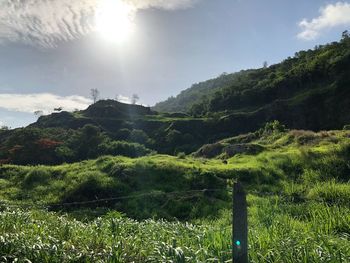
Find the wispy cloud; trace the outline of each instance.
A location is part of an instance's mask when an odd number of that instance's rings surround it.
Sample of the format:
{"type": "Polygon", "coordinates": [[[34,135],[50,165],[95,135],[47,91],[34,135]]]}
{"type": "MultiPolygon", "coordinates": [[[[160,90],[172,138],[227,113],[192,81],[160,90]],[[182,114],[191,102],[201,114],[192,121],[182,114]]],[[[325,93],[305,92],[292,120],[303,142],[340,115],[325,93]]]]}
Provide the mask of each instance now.
{"type": "Polygon", "coordinates": [[[37,45],[48,48],[54,47],[60,42],[76,39],[89,33],[93,27],[93,17],[96,0],[81,0],[77,1],[67,0],[53,0],[49,1],[43,0],[3,0],[0,4],[0,40],[5,41],[22,42],[33,45],[37,45]]]}
{"type": "Polygon", "coordinates": [[[342,26],[350,26],[350,3],[344,2],[338,2],[334,4],[330,4],[325,6],[320,9],[320,16],[317,17],[310,20],[304,19],[299,22],[299,27],[303,30],[297,35],[299,39],[307,40],[311,40],[315,39],[321,35],[325,31],[335,27],[342,26]]]}
{"type": "Polygon", "coordinates": [[[157,8],[169,10],[183,9],[191,7],[200,0],[122,0],[125,2],[133,6],[137,9],[157,8]]]}
{"type": "Polygon", "coordinates": [[[49,93],[38,93],[36,94],[0,94],[0,107],[9,111],[13,111],[30,113],[34,113],[34,111],[41,111],[46,114],[53,112],[54,108],[62,107],[66,111],[72,111],[76,109],[84,109],[88,107],[92,102],[91,100],[82,96],[76,96],[78,95],[64,97],[49,93]]]}
{"type": "MultiPolygon", "coordinates": [[[[104,0],[9,0],[0,0],[0,43],[5,41],[20,42],[41,47],[48,48],[56,47],[60,43],[78,39],[89,34],[95,30],[95,16],[99,6],[104,0]]],[[[197,0],[114,0],[117,1],[122,1],[131,6],[133,11],[133,16],[139,9],[156,8],[171,10],[191,7],[197,0]]]]}

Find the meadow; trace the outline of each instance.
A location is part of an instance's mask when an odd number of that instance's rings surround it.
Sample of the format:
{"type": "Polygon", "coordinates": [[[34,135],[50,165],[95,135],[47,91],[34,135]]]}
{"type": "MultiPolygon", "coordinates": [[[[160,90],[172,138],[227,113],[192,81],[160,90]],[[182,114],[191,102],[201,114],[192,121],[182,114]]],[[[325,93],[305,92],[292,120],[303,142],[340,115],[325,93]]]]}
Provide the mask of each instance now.
{"type": "Polygon", "coordinates": [[[248,193],[249,247],[250,262],[350,262],[350,132],[346,130],[314,133],[309,131],[284,131],[266,129],[260,132],[226,139],[215,144],[226,147],[239,144],[260,146],[258,152],[243,152],[230,156],[228,151],[222,150],[215,157],[208,159],[192,155],[152,155],[136,158],[116,156],[106,156],[77,163],[54,166],[31,166],[1,165],[0,170],[0,254],[4,262],[222,262],[231,262],[232,215],[231,206],[231,189],[234,181],[241,180],[248,193]]]}

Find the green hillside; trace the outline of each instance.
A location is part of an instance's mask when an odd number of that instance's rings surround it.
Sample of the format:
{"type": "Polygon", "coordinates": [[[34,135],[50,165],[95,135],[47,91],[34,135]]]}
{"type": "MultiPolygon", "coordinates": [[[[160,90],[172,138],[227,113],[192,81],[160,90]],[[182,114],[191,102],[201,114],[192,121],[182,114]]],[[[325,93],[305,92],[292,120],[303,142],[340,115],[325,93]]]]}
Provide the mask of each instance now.
{"type": "Polygon", "coordinates": [[[216,139],[215,120],[211,118],[196,118],[181,114],[164,113],[160,114],[140,105],[130,105],[121,103],[114,100],[101,100],[82,111],[54,113],[46,116],[41,116],[38,121],[26,127],[12,130],[0,129],[0,163],[27,164],[57,164],[65,162],[74,162],[94,158],[108,154],[134,157],[146,155],[154,152],[170,154],[176,154],[180,152],[191,153],[202,145],[216,139]]]}
{"type": "Polygon", "coordinates": [[[175,155],[181,153],[190,154],[202,146],[232,136],[252,132],[262,127],[268,122],[277,120],[288,128],[318,131],[336,129],[341,129],[350,123],[350,37],[345,34],[340,42],[336,42],[322,46],[317,46],[314,50],[302,51],[278,64],[255,70],[247,70],[232,74],[224,74],[215,79],[196,84],[176,97],[156,105],[153,109],[139,105],[131,105],[112,100],[101,100],[91,105],[85,110],[73,112],[61,112],[39,117],[38,121],[22,129],[8,130],[4,129],[0,130],[0,163],[27,164],[57,164],[91,159],[108,154],[136,157],[154,153],[175,155]]]}
{"type": "Polygon", "coordinates": [[[340,42],[336,42],[322,46],[318,46],[311,50],[297,52],[293,58],[288,58],[281,63],[254,70],[248,70],[232,74],[224,74],[215,79],[200,83],[184,91],[174,98],[170,98],[166,101],[156,104],[153,109],[159,111],[179,111],[186,112],[194,116],[219,117],[223,118],[234,126],[244,126],[248,123],[262,124],[275,119],[292,128],[318,130],[339,128],[350,122],[350,37],[345,34],[340,42]]]}
{"type": "Polygon", "coordinates": [[[241,182],[248,194],[249,248],[250,262],[350,262],[350,38],[345,34],[341,41],[307,51],[298,52],[295,57],[266,68],[222,75],[218,78],[198,84],[152,109],[139,105],[131,105],[112,100],[100,100],[81,111],[54,113],[40,118],[27,127],[10,130],[5,128],[0,128],[0,262],[231,262],[232,236],[232,187],[235,182],[241,182]]]}
{"type": "Polygon", "coordinates": [[[231,187],[234,180],[240,180],[248,191],[250,262],[349,262],[350,203],[350,132],[346,130],[314,133],[309,131],[289,130],[275,122],[254,133],[228,138],[211,145],[204,146],[191,156],[179,156],[157,155],[135,158],[106,156],[93,160],[55,166],[28,166],[4,165],[0,167],[0,253],[8,262],[17,258],[19,262],[71,262],[225,262],[231,259],[231,187]],[[203,158],[210,153],[212,158],[203,158]]]}

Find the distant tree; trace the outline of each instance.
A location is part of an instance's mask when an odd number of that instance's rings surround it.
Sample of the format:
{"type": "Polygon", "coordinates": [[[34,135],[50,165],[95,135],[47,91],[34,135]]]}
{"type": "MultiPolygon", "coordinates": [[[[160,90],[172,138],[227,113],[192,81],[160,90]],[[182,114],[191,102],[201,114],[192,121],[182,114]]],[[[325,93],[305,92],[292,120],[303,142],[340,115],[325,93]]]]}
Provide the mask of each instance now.
{"type": "Polygon", "coordinates": [[[133,94],[132,97],[132,101],[131,99],[132,104],[136,104],[138,102],[139,98],[140,97],[136,94],[133,94]]]}
{"type": "Polygon", "coordinates": [[[41,110],[36,110],[38,111],[34,111],[34,115],[38,117],[42,116],[43,115],[43,111],[41,110]]]}
{"type": "Polygon", "coordinates": [[[62,152],[60,153],[63,157],[66,155],[71,156],[69,155],[74,155],[74,160],[81,160],[98,157],[98,146],[106,137],[101,133],[100,128],[91,124],[87,124],[80,129],[62,146],[66,146],[61,148],[62,152]]]}
{"type": "Polygon", "coordinates": [[[93,103],[96,103],[99,98],[100,93],[98,89],[94,88],[96,89],[91,89],[90,92],[91,98],[93,99],[93,103]]]}
{"type": "Polygon", "coordinates": [[[7,156],[11,161],[11,163],[18,164],[53,164],[57,162],[56,154],[55,152],[56,148],[60,146],[62,142],[47,137],[47,135],[42,129],[36,128],[24,128],[15,130],[7,140],[5,145],[7,150],[7,156]]]}
{"type": "Polygon", "coordinates": [[[147,143],[149,139],[148,135],[142,130],[135,129],[130,132],[129,139],[130,141],[135,142],[142,144],[147,144],[147,143]]]}
{"type": "Polygon", "coordinates": [[[172,146],[176,146],[180,144],[181,144],[182,138],[183,137],[181,132],[177,130],[171,129],[173,130],[168,131],[168,132],[165,138],[167,143],[171,144],[169,145],[172,146]]]}
{"type": "Polygon", "coordinates": [[[347,30],[346,30],[342,32],[342,40],[349,39],[350,37],[349,31],[347,30]]]}
{"type": "Polygon", "coordinates": [[[268,63],[269,62],[265,61],[263,63],[263,68],[267,68],[268,67],[268,63]]]}
{"type": "Polygon", "coordinates": [[[127,140],[129,138],[131,131],[129,129],[125,128],[118,130],[118,132],[116,134],[117,139],[120,140],[127,140]]]}
{"type": "Polygon", "coordinates": [[[57,107],[59,108],[54,108],[54,112],[55,111],[59,112],[63,110],[63,108],[61,107],[57,107]]]}

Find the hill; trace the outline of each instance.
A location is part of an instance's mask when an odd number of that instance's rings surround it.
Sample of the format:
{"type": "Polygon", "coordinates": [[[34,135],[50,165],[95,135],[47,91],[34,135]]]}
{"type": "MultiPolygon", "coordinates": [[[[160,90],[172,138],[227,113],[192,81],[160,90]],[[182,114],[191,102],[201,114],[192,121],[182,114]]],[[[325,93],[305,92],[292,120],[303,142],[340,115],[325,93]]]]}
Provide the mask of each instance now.
{"type": "Polygon", "coordinates": [[[288,128],[318,131],[322,130],[341,129],[350,122],[350,38],[346,33],[341,41],[317,47],[313,50],[297,52],[294,58],[289,58],[279,64],[260,69],[243,71],[232,74],[224,74],[218,78],[196,84],[176,97],[160,104],[153,108],[126,104],[113,100],[103,100],[91,105],[85,110],[73,112],[60,112],[41,117],[34,123],[25,128],[12,130],[0,130],[0,163],[29,164],[57,164],[65,162],[74,162],[94,158],[108,154],[136,157],[146,155],[154,152],[174,155],[181,153],[189,154],[205,144],[210,144],[224,138],[254,131],[264,126],[266,122],[277,120],[288,128]],[[158,112],[154,109],[170,111],[184,109],[186,113],[158,112]]]}
{"type": "Polygon", "coordinates": [[[26,127],[12,130],[0,129],[0,163],[29,164],[57,164],[65,162],[74,162],[89,159],[108,154],[121,155],[132,157],[140,156],[154,152],[173,154],[180,152],[190,153],[205,143],[210,142],[212,136],[217,137],[212,128],[213,124],[212,120],[205,118],[196,118],[183,114],[171,114],[165,113],[159,114],[147,107],[125,104],[112,100],[101,100],[90,106],[85,110],[73,112],[61,112],[39,117],[38,121],[26,127]]]}
{"type": "Polygon", "coordinates": [[[156,104],[153,109],[159,111],[175,111],[186,112],[193,116],[219,117],[232,124],[231,126],[244,126],[250,123],[252,131],[268,121],[277,120],[291,128],[316,130],[329,129],[338,129],[350,122],[350,36],[344,33],[342,41],[316,47],[312,50],[297,52],[293,58],[288,58],[281,63],[254,70],[247,70],[232,74],[224,74],[215,79],[193,85],[190,89],[181,92],[178,96],[156,104]]]}
{"type": "Polygon", "coordinates": [[[325,262],[349,262],[350,191],[349,182],[350,132],[346,130],[314,133],[309,131],[287,130],[275,122],[254,133],[231,137],[203,147],[192,156],[178,156],[157,155],[135,158],[107,156],[92,160],[54,166],[30,166],[4,165],[0,167],[0,254],[6,262],[17,258],[19,262],[29,260],[33,262],[63,262],[67,261],[88,262],[225,262],[231,259],[232,222],[230,189],[234,180],[241,180],[248,192],[250,259],[254,262],[325,262]],[[215,151],[211,158],[203,158],[210,148],[215,148],[219,145],[221,149],[215,151]],[[140,221],[134,219],[154,218],[140,221]],[[235,152],[231,149],[241,149],[235,152]]]}

